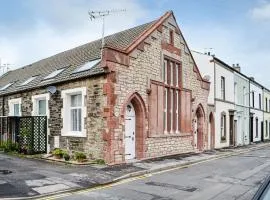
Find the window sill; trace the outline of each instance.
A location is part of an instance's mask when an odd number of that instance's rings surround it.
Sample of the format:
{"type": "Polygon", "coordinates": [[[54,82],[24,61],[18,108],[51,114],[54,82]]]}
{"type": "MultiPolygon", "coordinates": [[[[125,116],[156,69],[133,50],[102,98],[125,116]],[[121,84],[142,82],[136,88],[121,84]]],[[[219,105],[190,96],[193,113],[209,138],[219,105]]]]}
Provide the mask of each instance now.
{"type": "Polygon", "coordinates": [[[192,134],[188,133],[183,134],[179,133],[177,134],[165,134],[151,135],[147,137],[150,138],[161,138],[176,137],[183,137],[192,136],[192,134]]]}
{"type": "Polygon", "coordinates": [[[226,138],[225,140],[221,140],[220,143],[226,143],[227,142],[226,138]]]}
{"type": "Polygon", "coordinates": [[[81,132],[67,132],[69,133],[61,134],[61,136],[68,137],[86,137],[86,135],[81,132]]]}

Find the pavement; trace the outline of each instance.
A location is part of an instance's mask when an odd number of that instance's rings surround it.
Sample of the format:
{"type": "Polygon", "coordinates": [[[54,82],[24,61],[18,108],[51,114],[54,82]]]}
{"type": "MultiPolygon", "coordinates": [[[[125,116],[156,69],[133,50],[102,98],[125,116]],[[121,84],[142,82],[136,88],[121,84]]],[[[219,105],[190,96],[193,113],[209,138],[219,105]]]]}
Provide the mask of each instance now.
{"type": "MultiPolygon", "coordinates": [[[[257,173],[270,165],[270,159],[268,162],[268,156],[270,152],[270,143],[261,143],[239,148],[225,149],[214,151],[209,151],[202,153],[196,153],[184,154],[137,162],[130,164],[111,166],[75,166],[41,160],[25,158],[20,158],[4,154],[0,154],[0,199],[9,198],[23,199],[40,197],[45,196],[45,199],[59,198],[63,195],[67,199],[89,199],[89,196],[80,196],[83,195],[90,195],[92,199],[107,199],[108,195],[113,199],[133,199],[133,196],[127,196],[130,189],[126,188],[135,183],[134,189],[134,200],[138,192],[141,196],[136,199],[160,199],[169,199],[160,194],[158,197],[153,197],[157,188],[162,191],[171,190],[183,191],[185,194],[199,190],[197,185],[200,181],[196,180],[196,176],[192,180],[187,174],[195,175],[205,177],[201,184],[205,185],[204,181],[206,180],[208,186],[215,187],[217,191],[224,186],[228,187],[227,182],[234,184],[242,178],[244,179],[248,174],[257,173]],[[233,170],[242,169],[243,171],[242,175],[238,173],[239,178],[235,179],[231,176],[223,178],[222,169],[229,172],[233,172],[233,170]],[[198,169],[194,171],[182,172],[189,170],[188,166],[194,166],[189,169],[195,169],[201,166],[205,166],[205,169],[198,169]],[[244,167],[250,167],[254,166],[254,170],[250,172],[245,172],[244,167]],[[170,175],[170,170],[176,170],[180,175],[170,175]],[[156,177],[157,180],[146,181],[148,176],[156,177]],[[90,192],[89,190],[95,189],[100,188],[99,192],[90,192]],[[122,183],[131,180],[135,180],[133,183],[122,184],[122,183]],[[57,193],[63,193],[58,196],[47,197],[57,193]],[[101,189],[108,186],[113,188],[111,190],[101,189]],[[168,174],[158,174],[165,171],[168,170],[168,174]],[[120,185],[116,187],[112,187],[114,184],[120,185]],[[213,174],[214,170],[220,173],[213,174]],[[205,172],[210,173],[206,177],[205,172]],[[143,191],[145,191],[146,195],[142,195],[143,191]],[[146,194],[151,191],[152,195],[146,194]],[[170,176],[171,180],[167,177],[161,176],[170,176]],[[247,160],[255,161],[250,163],[247,160]],[[146,180],[139,180],[144,177],[146,180]],[[236,159],[236,161],[231,160],[229,159],[236,159]],[[204,173],[197,174],[201,171],[204,173]],[[146,188],[141,190],[140,188],[146,188]]],[[[257,184],[258,186],[265,174],[258,176],[257,184]]],[[[263,171],[269,172],[267,169],[263,171]]]]}

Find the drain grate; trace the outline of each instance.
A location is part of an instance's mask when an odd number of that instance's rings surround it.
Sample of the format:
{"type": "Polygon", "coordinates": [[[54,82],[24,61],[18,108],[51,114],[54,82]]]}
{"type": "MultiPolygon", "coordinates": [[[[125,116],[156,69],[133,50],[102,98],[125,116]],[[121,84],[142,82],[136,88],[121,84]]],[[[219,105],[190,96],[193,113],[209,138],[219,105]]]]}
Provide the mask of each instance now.
{"type": "Polygon", "coordinates": [[[0,174],[1,173],[5,175],[12,173],[12,171],[8,170],[0,170],[0,174]]]}
{"type": "Polygon", "coordinates": [[[185,186],[181,186],[172,184],[165,183],[155,182],[148,182],[145,184],[149,185],[162,187],[171,188],[184,191],[189,192],[193,192],[197,190],[199,188],[185,186]]]}

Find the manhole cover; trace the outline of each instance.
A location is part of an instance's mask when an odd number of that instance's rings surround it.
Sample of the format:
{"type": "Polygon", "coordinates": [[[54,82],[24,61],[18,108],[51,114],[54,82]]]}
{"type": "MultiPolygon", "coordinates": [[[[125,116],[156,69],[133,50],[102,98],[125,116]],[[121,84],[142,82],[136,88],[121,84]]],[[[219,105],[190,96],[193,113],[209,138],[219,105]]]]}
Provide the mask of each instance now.
{"type": "Polygon", "coordinates": [[[4,175],[12,173],[12,171],[6,170],[0,170],[0,173],[4,174],[4,175]]]}

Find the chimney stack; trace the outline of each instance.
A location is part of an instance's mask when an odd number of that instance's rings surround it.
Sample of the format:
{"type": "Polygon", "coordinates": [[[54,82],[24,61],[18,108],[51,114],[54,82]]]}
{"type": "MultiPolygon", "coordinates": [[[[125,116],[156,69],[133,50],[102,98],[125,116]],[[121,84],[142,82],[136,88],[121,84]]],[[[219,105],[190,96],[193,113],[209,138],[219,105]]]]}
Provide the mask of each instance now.
{"type": "Polygon", "coordinates": [[[236,71],[241,72],[241,68],[239,64],[237,63],[238,64],[233,64],[232,66],[236,71]]]}
{"type": "Polygon", "coordinates": [[[254,77],[250,77],[250,80],[255,81],[254,77]]]}

